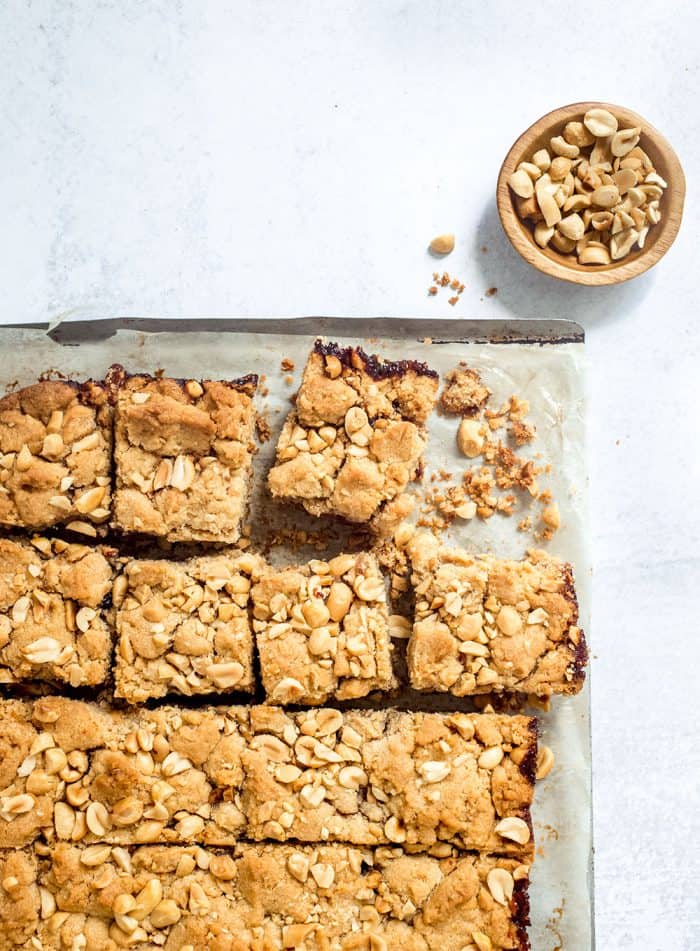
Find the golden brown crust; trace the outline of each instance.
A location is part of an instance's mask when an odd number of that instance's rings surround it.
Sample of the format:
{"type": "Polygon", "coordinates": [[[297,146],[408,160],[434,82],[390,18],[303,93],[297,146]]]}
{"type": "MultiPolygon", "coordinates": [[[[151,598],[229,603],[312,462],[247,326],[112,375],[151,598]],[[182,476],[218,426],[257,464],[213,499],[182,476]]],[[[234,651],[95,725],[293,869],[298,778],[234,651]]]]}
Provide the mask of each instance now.
{"type": "Polygon", "coordinates": [[[115,526],[122,531],[157,535],[171,540],[233,542],[238,540],[245,511],[252,468],[252,456],[255,416],[252,394],[258,379],[254,377],[232,382],[194,381],[132,377],[119,389],[115,421],[115,463],[116,467],[115,526]]]}
{"type": "Polygon", "coordinates": [[[439,855],[409,854],[399,848],[359,849],[340,845],[312,847],[239,845],[232,853],[209,852],[197,847],[148,846],[126,850],[100,846],[82,847],[61,842],[51,853],[19,853],[0,858],[0,915],[7,924],[0,939],[0,949],[40,947],[47,951],[78,947],[109,951],[142,941],[149,947],[258,951],[293,948],[303,951],[462,951],[488,947],[495,951],[527,951],[527,900],[528,868],[511,859],[460,855],[448,848],[439,855]]]}
{"type": "Polygon", "coordinates": [[[269,568],[252,592],[255,631],[263,683],[269,703],[289,703],[320,704],[330,699],[347,700],[364,696],[374,690],[389,690],[393,684],[386,590],[385,582],[375,557],[366,552],[354,555],[340,555],[328,561],[316,560],[302,566],[277,570],[269,568]]]}
{"type": "Polygon", "coordinates": [[[438,385],[437,375],[421,364],[409,363],[384,364],[356,349],[317,344],[308,359],[294,410],[287,419],[277,445],[276,463],[269,473],[268,483],[272,496],[299,501],[312,515],[333,514],[352,522],[367,523],[383,504],[401,494],[409,482],[418,474],[426,437],[424,425],[435,403],[438,385]]]}
{"type": "Polygon", "coordinates": [[[497,692],[534,694],[543,697],[577,693],[583,685],[587,655],[584,634],[577,625],[578,611],[571,566],[541,552],[531,552],[528,559],[520,562],[499,560],[489,555],[472,555],[459,549],[442,547],[430,533],[418,533],[407,546],[413,567],[412,581],[416,597],[415,620],[408,650],[411,684],[418,689],[448,691],[458,696],[497,692]]]}
{"type": "Polygon", "coordinates": [[[115,554],[112,549],[88,547],[59,540],[35,536],[30,542],[17,539],[0,539],[0,683],[36,680],[54,681],[75,687],[102,684],[108,677],[112,652],[111,612],[107,606],[111,593],[114,570],[107,557],[115,554]]]}
{"type": "Polygon", "coordinates": [[[176,692],[188,696],[236,691],[251,692],[254,686],[253,667],[253,638],[248,611],[251,580],[260,574],[264,563],[258,555],[233,551],[213,556],[195,558],[183,563],[154,560],[129,562],[124,569],[124,580],[116,600],[118,644],[115,675],[116,695],[134,703],[176,692]]]}
{"type": "Polygon", "coordinates": [[[39,382],[0,399],[0,525],[39,529],[63,524],[75,531],[93,537],[103,533],[110,515],[111,500],[110,496],[112,435],[112,411],[106,386],[92,381],[82,384],[53,380],[39,382]]]}
{"type": "Polygon", "coordinates": [[[463,848],[527,856],[532,853],[530,815],[536,754],[536,721],[522,716],[405,713],[396,711],[339,711],[327,708],[290,714],[273,707],[172,708],[116,710],[53,696],[32,702],[0,701],[0,848],[25,846],[42,833],[46,839],[130,844],[194,841],[212,845],[231,845],[242,837],[313,842],[338,841],[369,845],[392,842],[425,847],[447,842],[463,848]]]}

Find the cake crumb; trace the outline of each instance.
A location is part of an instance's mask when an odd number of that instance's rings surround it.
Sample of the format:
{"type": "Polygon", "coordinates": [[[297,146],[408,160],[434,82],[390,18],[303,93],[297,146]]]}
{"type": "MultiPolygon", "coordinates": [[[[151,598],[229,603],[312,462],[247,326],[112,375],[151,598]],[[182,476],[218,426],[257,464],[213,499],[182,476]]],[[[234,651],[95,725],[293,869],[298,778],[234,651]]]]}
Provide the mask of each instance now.
{"type": "Polygon", "coordinates": [[[461,362],[458,366],[447,374],[444,388],[440,397],[440,406],[445,412],[466,416],[475,416],[486,404],[491,394],[490,390],[482,381],[478,372],[468,367],[467,363],[461,362]]]}
{"type": "Polygon", "coordinates": [[[293,360],[287,357],[286,357],[281,360],[280,366],[282,371],[287,372],[293,371],[295,369],[295,365],[293,360]]]}
{"type": "Polygon", "coordinates": [[[493,286],[486,290],[485,295],[485,296],[490,298],[496,295],[498,290],[497,287],[493,286]]]}
{"type": "Polygon", "coordinates": [[[260,442],[268,442],[272,434],[270,425],[265,415],[258,413],[256,417],[255,423],[257,435],[260,442]]]}
{"type": "Polygon", "coordinates": [[[536,431],[534,426],[517,420],[510,423],[508,429],[516,444],[520,446],[530,443],[534,440],[536,431]]]}
{"type": "Polygon", "coordinates": [[[459,298],[465,288],[465,284],[458,278],[451,275],[447,272],[440,273],[438,272],[433,272],[433,282],[428,289],[428,296],[432,297],[436,296],[440,288],[448,287],[457,293],[447,300],[453,306],[458,302],[459,298]]]}

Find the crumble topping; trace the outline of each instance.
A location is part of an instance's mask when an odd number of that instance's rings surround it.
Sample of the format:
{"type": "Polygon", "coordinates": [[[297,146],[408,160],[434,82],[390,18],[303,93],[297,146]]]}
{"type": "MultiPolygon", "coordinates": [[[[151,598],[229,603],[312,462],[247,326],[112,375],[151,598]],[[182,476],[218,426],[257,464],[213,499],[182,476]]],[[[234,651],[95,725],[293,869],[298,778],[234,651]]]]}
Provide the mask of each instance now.
{"type": "Polygon", "coordinates": [[[376,689],[388,690],[393,683],[385,581],[373,554],[340,554],[328,561],[314,560],[305,565],[277,570],[268,569],[252,590],[253,622],[260,659],[262,679],[269,703],[294,703],[319,704],[331,698],[342,700],[359,698],[376,689]]]}
{"type": "Polygon", "coordinates": [[[401,495],[409,482],[419,474],[421,457],[426,443],[425,422],[435,403],[438,382],[437,375],[426,366],[415,361],[388,362],[367,355],[359,348],[342,348],[317,341],[306,365],[295,408],[286,421],[277,446],[276,463],[269,473],[268,484],[273,497],[296,500],[312,515],[333,514],[352,522],[366,523],[389,501],[401,495]]]}
{"type": "Polygon", "coordinates": [[[531,551],[525,561],[500,560],[488,555],[472,555],[460,549],[443,547],[430,533],[418,533],[408,543],[416,601],[414,626],[408,650],[410,681],[416,689],[450,692],[458,696],[496,692],[534,694],[546,697],[554,693],[574,694],[583,687],[587,654],[584,635],[578,626],[578,610],[571,566],[540,551],[531,551]]]}
{"type": "Polygon", "coordinates": [[[245,512],[252,469],[252,443],[255,415],[252,399],[258,379],[252,375],[240,380],[224,382],[190,380],[183,382],[171,379],[140,376],[128,378],[119,391],[116,412],[115,439],[116,490],[115,499],[115,524],[122,531],[149,534],[182,541],[216,541],[233,543],[238,540],[245,512]]]}
{"type": "Polygon", "coordinates": [[[112,440],[112,410],[108,385],[91,381],[81,384],[56,380],[45,380],[0,398],[0,525],[36,530],[62,525],[75,532],[92,537],[103,534],[110,516],[111,502],[110,480],[112,440]]]}
{"type": "Polygon", "coordinates": [[[108,606],[114,572],[109,559],[117,553],[105,547],[94,548],[35,535],[30,541],[19,539],[0,539],[0,683],[42,680],[66,684],[72,687],[102,684],[109,675],[112,649],[111,612],[108,606]]]}

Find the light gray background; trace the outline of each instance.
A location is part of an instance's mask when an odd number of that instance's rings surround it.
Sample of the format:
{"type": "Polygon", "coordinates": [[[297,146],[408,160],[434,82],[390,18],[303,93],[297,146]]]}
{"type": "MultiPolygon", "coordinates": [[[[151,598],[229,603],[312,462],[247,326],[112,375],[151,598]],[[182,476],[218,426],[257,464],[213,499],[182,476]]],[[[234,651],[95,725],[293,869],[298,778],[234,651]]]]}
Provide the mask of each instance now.
{"type": "Polygon", "coordinates": [[[6,0],[0,7],[1,207],[0,322],[43,320],[70,310],[82,315],[287,315],[563,316],[576,319],[587,329],[590,366],[590,468],[594,578],[593,665],[597,924],[601,951],[700,949],[700,840],[697,670],[700,657],[697,595],[700,461],[697,420],[700,405],[697,175],[700,170],[700,7],[690,2],[487,2],[303,0],[220,2],[216,0],[6,0]],[[589,98],[619,102],[641,112],[675,144],[688,178],[687,215],[676,245],[654,272],[620,288],[585,290],[542,278],[521,262],[502,237],[493,197],[497,169],[513,139],[535,118],[559,104],[589,98]],[[459,245],[446,265],[467,284],[457,309],[425,295],[433,265],[424,246],[435,232],[455,230],[459,245]]]}

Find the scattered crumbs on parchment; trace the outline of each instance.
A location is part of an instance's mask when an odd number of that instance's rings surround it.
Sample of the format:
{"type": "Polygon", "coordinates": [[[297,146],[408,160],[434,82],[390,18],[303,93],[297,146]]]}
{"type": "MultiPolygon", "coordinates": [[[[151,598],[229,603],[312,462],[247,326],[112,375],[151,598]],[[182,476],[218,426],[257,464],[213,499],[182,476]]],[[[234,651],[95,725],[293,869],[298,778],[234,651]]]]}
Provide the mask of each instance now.
{"type": "Polygon", "coordinates": [[[545,926],[547,930],[551,932],[557,943],[552,947],[551,951],[563,951],[564,946],[563,939],[560,932],[560,926],[563,916],[566,903],[566,899],[562,898],[561,906],[555,908],[545,926]]]}
{"type": "Polygon", "coordinates": [[[267,418],[267,410],[262,413],[258,413],[256,416],[256,430],[259,441],[263,443],[270,440],[272,433],[270,424],[267,418]]]}
{"type": "Polygon", "coordinates": [[[514,394],[501,406],[492,409],[488,404],[492,394],[477,372],[463,362],[447,374],[439,406],[445,412],[462,416],[461,427],[470,426],[479,428],[479,439],[464,441],[463,452],[475,461],[461,473],[461,484],[445,485],[453,479],[459,480],[460,475],[440,470],[430,474],[428,488],[419,507],[418,524],[437,533],[443,531],[457,518],[468,520],[476,517],[485,521],[497,513],[509,518],[519,510],[518,530],[532,534],[537,541],[548,541],[560,526],[559,510],[550,490],[540,488],[538,477],[552,472],[552,464],[539,461],[543,454],[537,453],[534,458],[524,457],[515,450],[536,440],[536,427],[526,420],[530,410],[529,402],[514,394]],[[540,507],[538,516],[522,511],[523,505],[531,508],[538,503],[540,507]]]}
{"type": "Polygon", "coordinates": [[[485,293],[485,296],[489,298],[493,297],[497,294],[498,290],[497,287],[493,286],[493,287],[488,288],[485,293]]]}
{"type": "Polygon", "coordinates": [[[294,361],[290,358],[286,357],[281,360],[280,367],[283,372],[290,372],[294,370],[295,366],[294,361]]]}
{"type": "Polygon", "coordinates": [[[294,379],[292,375],[287,375],[284,377],[284,381],[286,385],[290,386],[294,383],[294,379]]]}
{"type": "Polygon", "coordinates": [[[293,552],[297,552],[304,547],[310,547],[317,551],[327,550],[329,541],[328,536],[323,534],[299,529],[281,527],[277,529],[263,540],[263,553],[268,554],[272,549],[283,546],[289,549],[293,552]]]}

